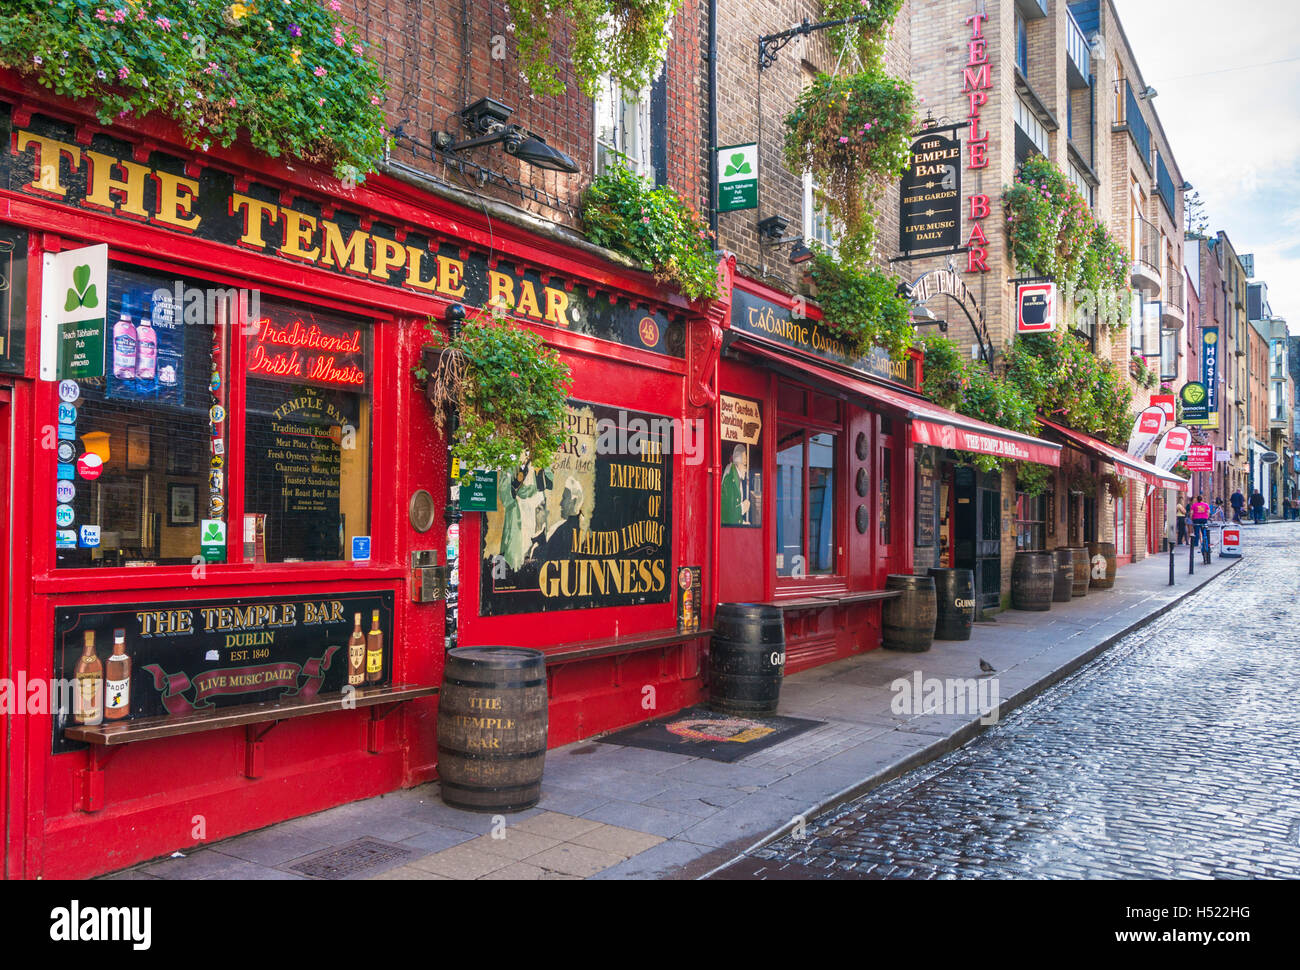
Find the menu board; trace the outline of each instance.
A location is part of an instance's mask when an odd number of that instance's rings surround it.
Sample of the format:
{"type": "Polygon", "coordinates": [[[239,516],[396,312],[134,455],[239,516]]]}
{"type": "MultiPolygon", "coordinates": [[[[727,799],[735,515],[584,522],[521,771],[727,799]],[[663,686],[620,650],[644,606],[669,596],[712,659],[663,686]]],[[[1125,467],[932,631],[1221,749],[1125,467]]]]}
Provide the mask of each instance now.
{"type": "Polygon", "coordinates": [[[548,469],[536,469],[530,463],[498,476],[495,509],[483,515],[480,581],[480,613],[485,616],[669,602],[671,595],[672,420],[666,417],[571,400],[567,409],[565,446],[548,469]]]}
{"type": "MultiPolygon", "coordinates": [[[[346,686],[384,686],[391,683],[394,595],[390,590],[311,597],[275,597],[56,608],[53,674],[61,683],[86,684],[93,681],[96,668],[103,685],[124,684],[104,693],[103,724],[125,723],[138,718],[212,711],[235,705],[342,692],[346,686]],[[113,660],[115,634],[120,629],[126,661],[113,660]],[[358,676],[358,647],[364,651],[358,676]],[[87,657],[87,634],[92,644],[87,657]]],[[[64,731],[77,723],[75,703],[54,703],[53,753],[81,749],[85,745],[64,739],[64,731]]]]}

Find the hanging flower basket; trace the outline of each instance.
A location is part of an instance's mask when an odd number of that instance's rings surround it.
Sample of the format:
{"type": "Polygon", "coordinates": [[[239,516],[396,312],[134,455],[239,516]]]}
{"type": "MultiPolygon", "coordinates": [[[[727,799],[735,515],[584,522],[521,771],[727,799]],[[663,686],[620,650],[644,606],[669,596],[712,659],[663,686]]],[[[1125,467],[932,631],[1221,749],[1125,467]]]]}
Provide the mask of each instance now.
{"type": "Polygon", "coordinates": [[[871,219],[875,198],[903,174],[908,161],[910,134],[916,125],[914,96],[911,84],[873,69],[844,76],[821,74],[806,88],[785,120],[786,130],[784,149],[787,167],[793,172],[810,171],[815,175],[821,199],[846,230],[840,251],[855,256],[867,251],[872,237],[871,219]]]}

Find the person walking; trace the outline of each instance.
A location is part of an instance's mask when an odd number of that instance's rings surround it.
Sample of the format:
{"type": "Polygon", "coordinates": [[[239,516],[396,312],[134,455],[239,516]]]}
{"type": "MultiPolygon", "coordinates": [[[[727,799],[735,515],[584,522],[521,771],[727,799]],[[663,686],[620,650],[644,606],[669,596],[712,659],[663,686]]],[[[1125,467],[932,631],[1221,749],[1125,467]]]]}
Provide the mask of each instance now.
{"type": "Polygon", "coordinates": [[[1184,501],[1180,498],[1177,503],[1176,512],[1177,538],[1176,545],[1182,545],[1187,538],[1187,510],[1184,501]]]}
{"type": "Polygon", "coordinates": [[[1263,524],[1265,517],[1264,507],[1265,503],[1262,493],[1257,490],[1253,492],[1250,501],[1250,506],[1255,524],[1263,524]]]}
{"type": "Polygon", "coordinates": [[[1239,489],[1235,489],[1230,498],[1230,500],[1233,510],[1233,519],[1235,524],[1240,524],[1242,512],[1245,506],[1245,498],[1239,489]]]}

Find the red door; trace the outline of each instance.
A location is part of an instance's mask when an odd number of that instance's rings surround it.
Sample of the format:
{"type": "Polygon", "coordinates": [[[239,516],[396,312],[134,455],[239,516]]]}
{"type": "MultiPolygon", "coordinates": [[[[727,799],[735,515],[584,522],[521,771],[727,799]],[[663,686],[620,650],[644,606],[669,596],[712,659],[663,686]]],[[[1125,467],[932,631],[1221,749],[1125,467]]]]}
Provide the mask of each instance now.
{"type": "Polygon", "coordinates": [[[906,543],[908,539],[908,517],[906,513],[907,504],[899,468],[903,460],[902,451],[905,424],[902,419],[877,414],[875,496],[876,588],[884,588],[887,575],[905,572],[906,562],[906,543]]]}

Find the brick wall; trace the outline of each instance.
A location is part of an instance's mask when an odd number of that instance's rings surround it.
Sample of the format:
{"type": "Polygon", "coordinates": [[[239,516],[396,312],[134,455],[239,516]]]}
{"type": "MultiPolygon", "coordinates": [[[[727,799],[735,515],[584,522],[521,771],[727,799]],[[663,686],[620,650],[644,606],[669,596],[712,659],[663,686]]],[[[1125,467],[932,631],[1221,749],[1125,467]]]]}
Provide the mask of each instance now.
{"type": "MultiPolygon", "coordinates": [[[[426,148],[396,139],[391,157],[472,192],[499,199],[558,223],[573,224],[582,193],[592,174],[594,148],[592,101],[581,93],[567,58],[557,57],[567,92],[554,96],[535,96],[519,76],[517,54],[505,4],[486,0],[449,0],[435,5],[421,0],[343,0],[343,14],[363,35],[390,86],[384,111],[392,128],[399,124],[426,148]],[[550,204],[522,199],[519,193],[490,183],[482,186],[430,157],[429,148],[437,131],[449,131],[457,138],[467,137],[455,112],[486,95],[516,109],[512,119],[573,158],[582,171],[573,175],[536,169],[508,156],[497,146],[466,152],[466,157],[547,194],[550,204]]],[[[698,202],[704,193],[700,165],[702,117],[698,109],[700,25],[695,8],[687,4],[674,20],[666,67],[668,182],[686,198],[698,202]]],[[[568,24],[556,17],[552,48],[562,54],[568,47],[568,24]]]]}

